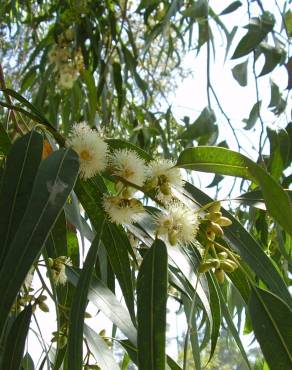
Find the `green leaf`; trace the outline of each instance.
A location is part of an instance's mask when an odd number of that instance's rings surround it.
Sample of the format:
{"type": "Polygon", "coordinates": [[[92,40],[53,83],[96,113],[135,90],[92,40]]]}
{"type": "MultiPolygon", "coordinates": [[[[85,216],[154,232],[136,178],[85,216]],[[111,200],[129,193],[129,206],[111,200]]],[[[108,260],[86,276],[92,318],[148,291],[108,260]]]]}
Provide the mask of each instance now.
{"type": "Polygon", "coordinates": [[[255,334],[271,370],[286,370],[292,368],[292,311],[283,301],[273,294],[267,291],[254,287],[252,290],[249,306],[249,310],[255,334]]]}
{"type": "Polygon", "coordinates": [[[221,15],[229,14],[229,13],[233,12],[238,9],[238,8],[242,6],[242,5],[241,1],[234,1],[234,2],[227,6],[220,14],[221,15]]]}
{"type": "Polygon", "coordinates": [[[178,167],[206,172],[218,173],[224,175],[228,175],[242,177],[254,181],[261,187],[267,208],[271,215],[284,229],[292,235],[292,208],[290,199],[279,184],[262,168],[248,158],[239,153],[224,148],[216,147],[197,147],[195,148],[189,148],[183,151],[179,157],[177,164],[178,167]]]}
{"type": "Polygon", "coordinates": [[[232,68],[232,74],[235,79],[239,84],[239,85],[243,87],[247,85],[247,73],[248,59],[244,62],[239,64],[232,68]]]}
{"type": "Polygon", "coordinates": [[[265,43],[262,43],[259,48],[259,51],[264,54],[265,59],[265,63],[259,76],[263,76],[273,71],[278,64],[282,64],[285,60],[286,54],[285,50],[280,48],[281,47],[274,47],[269,45],[265,43]]]}
{"type": "Polygon", "coordinates": [[[135,321],[134,298],[131,272],[130,263],[127,244],[129,243],[128,239],[124,237],[123,233],[116,225],[106,222],[104,227],[104,231],[102,240],[107,252],[108,257],[112,268],[117,278],[121,288],[126,303],[133,321],[134,323],[135,321]]]}
{"type": "MultiPolygon", "coordinates": [[[[88,299],[106,316],[112,321],[131,342],[135,345],[137,341],[137,334],[136,329],[133,325],[129,314],[127,310],[119,301],[109,288],[99,279],[93,276],[89,287],[88,295],[88,299]]],[[[75,269],[67,267],[66,272],[68,279],[73,285],[77,286],[79,275],[75,269]]]]}
{"type": "Polygon", "coordinates": [[[0,122],[0,154],[3,153],[1,154],[7,155],[8,152],[10,148],[11,144],[10,138],[9,137],[2,124],[0,122]]]}
{"type": "Polygon", "coordinates": [[[199,117],[181,134],[179,138],[185,140],[196,140],[201,145],[207,144],[210,140],[214,142],[212,136],[218,136],[218,128],[215,124],[216,120],[216,117],[213,111],[208,108],[204,108],[199,117]]]}
{"type": "Polygon", "coordinates": [[[91,127],[94,123],[95,115],[96,115],[97,103],[97,90],[95,85],[95,81],[92,73],[86,70],[82,70],[82,77],[85,82],[87,89],[88,108],[89,112],[89,117],[88,122],[89,120],[89,124],[91,127]]]}
{"type": "Polygon", "coordinates": [[[2,331],[11,307],[24,280],[28,271],[40,252],[73,187],[78,175],[79,167],[79,162],[77,154],[69,149],[62,149],[53,153],[45,160],[41,164],[37,173],[31,197],[20,225],[11,244],[0,273],[0,294],[3,300],[3,303],[0,308],[0,333],[2,331]]]}
{"type": "Polygon", "coordinates": [[[22,364],[20,365],[22,365],[21,370],[35,370],[34,362],[33,361],[29,353],[27,352],[23,358],[22,360],[22,364]]]}
{"type": "Polygon", "coordinates": [[[165,244],[161,240],[156,240],[145,256],[139,270],[137,281],[137,307],[138,329],[138,355],[139,369],[144,370],[161,370],[165,369],[166,359],[165,352],[166,318],[167,286],[167,252],[165,244]]]}
{"type": "Polygon", "coordinates": [[[248,26],[247,25],[248,30],[247,34],[242,38],[237,47],[231,59],[236,59],[248,54],[256,48],[260,43],[268,34],[268,33],[272,31],[275,23],[275,19],[273,15],[269,12],[265,12],[258,18],[252,18],[248,26]]]}
{"type": "MultiPolygon", "coordinates": [[[[287,304],[292,306],[292,301],[288,290],[283,280],[269,258],[262,249],[260,245],[256,241],[245,229],[237,219],[232,214],[221,208],[222,216],[229,218],[233,224],[226,228],[224,232],[225,236],[231,244],[231,246],[240,256],[263,281],[269,288],[272,291],[284,300],[287,304]]],[[[214,200],[194,186],[187,182],[185,186],[186,190],[193,196],[196,201],[203,206],[213,201],[214,200]]]]}
{"type": "Polygon", "coordinates": [[[118,63],[116,62],[112,64],[113,70],[113,75],[114,85],[117,93],[118,101],[118,108],[120,112],[121,110],[123,105],[124,95],[123,86],[123,82],[121,70],[121,65],[118,63]]]}
{"type": "Polygon", "coordinates": [[[281,128],[282,127],[277,127],[273,128],[267,127],[267,135],[269,139],[270,143],[270,152],[269,167],[269,171],[273,177],[277,180],[281,177],[285,168],[290,163],[288,162],[290,147],[290,142],[288,134],[286,130],[281,128]]]}
{"type": "Polygon", "coordinates": [[[217,290],[220,298],[220,302],[223,316],[234,339],[248,368],[251,369],[248,358],[241,340],[237,330],[233,322],[233,319],[231,315],[224,299],[224,297],[220,288],[219,286],[217,290]]]}
{"type": "Polygon", "coordinates": [[[289,9],[285,14],[284,18],[285,26],[287,30],[288,35],[291,36],[292,36],[292,11],[289,9]]]}
{"type": "Polygon", "coordinates": [[[95,263],[97,258],[97,254],[101,239],[104,224],[104,220],[100,220],[100,228],[96,230],[96,234],[88,253],[82,270],[80,275],[71,307],[70,313],[69,324],[68,347],[68,368],[74,370],[82,370],[83,360],[83,336],[84,318],[87,302],[88,292],[95,263]]]}
{"type": "Polygon", "coordinates": [[[24,351],[30,323],[32,314],[32,306],[28,304],[24,309],[17,317],[12,325],[6,341],[6,343],[3,355],[3,359],[1,363],[1,368],[7,370],[15,370],[20,369],[21,364],[24,351]]]}
{"type": "Polygon", "coordinates": [[[0,213],[6,217],[0,217],[0,239],[1,243],[0,258],[0,269],[8,250],[12,239],[16,233],[28,203],[35,178],[41,159],[43,144],[42,136],[34,131],[32,131],[16,141],[11,148],[7,160],[0,193],[0,213]]]}
{"type": "Polygon", "coordinates": [[[275,115],[279,115],[284,112],[287,105],[286,101],[282,98],[282,94],[280,92],[278,85],[276,84],[271,80],[271,97],[270,101],[269,106],[268,106],[275,115]]]}
{"type": "Polygon", "coordinates": [[[261,106],[261,101],[257,101],[253,106],[251,110],[248,118],[242,121],[246,123],[246,127],[245,125],[244,129],[248,130],[254,127],[254,126],[259,118],[261,106]]]}
{"type": "Polygon", "coordinates": [[[114,358],[112,353],[109,348],[104,339],[88,326],[85,323],[84,328],[84,333],[90,350],[94,356],[99,367],[103,370],[121,370],[114,358]]]}

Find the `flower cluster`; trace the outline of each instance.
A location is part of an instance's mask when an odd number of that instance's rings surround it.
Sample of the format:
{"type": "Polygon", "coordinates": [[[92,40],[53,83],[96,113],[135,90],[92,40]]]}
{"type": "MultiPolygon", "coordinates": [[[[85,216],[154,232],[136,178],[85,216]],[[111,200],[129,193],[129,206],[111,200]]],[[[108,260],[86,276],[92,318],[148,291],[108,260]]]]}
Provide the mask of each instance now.
{"type": "Polygon", "coordinates": [[[58,76],[58,84],[60,88],[65,89],[71,89],[74,83],[77,79],[80,73],[84,67],[84,63],[82,54],[80,49],[76,49],[73,45],[72,41],[74,40],[74,31],[69,28],[66,32],[58,37],[58,42],[54,45],[49,54],[49,59],[50,63],[55,65],[54,69],[58,76]]]}
{"type": "Polygon", "coordinates": [[[165,207],[159,218],[155,218],[156,234],[169,241],[170,244],[188,244],[194,242],[198,228],[199,220],[197,213],[174,198],[173,189],[182,190],[184,183],[180,169],[176,167],[174,161],[162,159],[156,159],[147,163],[134,151],[127,148],[114,150],[109,154],[108,147],[97,131],[90,128],[84,123],[74,124],[66,144],[79,154],[80,168],[80,176],[86,180],[107,169],[108,174],[112,176],[115,180],[116,193],[111,195],[107,194],[103,197],[102,205],[110,221],[119,225],[128,225],[141,219],[146,213],[142,203],[136,195],[139,190],[148,193],[165,207]]]}

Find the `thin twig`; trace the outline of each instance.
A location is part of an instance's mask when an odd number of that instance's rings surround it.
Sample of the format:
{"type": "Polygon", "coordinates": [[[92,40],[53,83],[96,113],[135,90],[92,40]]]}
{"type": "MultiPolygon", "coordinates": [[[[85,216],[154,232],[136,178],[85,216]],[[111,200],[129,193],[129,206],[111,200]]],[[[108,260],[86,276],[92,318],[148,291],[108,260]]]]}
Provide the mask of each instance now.
{"type": "MultiPolygon", "coordinates": [[[[3,70],[1,63],[0,64],[0,86],[3,91],[6,101],[9,105],[11,105],[13,104],[9,95],[5,92],[6,86],[3,70]]],[[[19,125],[18,124],[16,115],[14,111],[14,110],[11,109],[10,114],[15,126],[16,131],[21,134],[23,134],[23,133],[19,125]]]]}

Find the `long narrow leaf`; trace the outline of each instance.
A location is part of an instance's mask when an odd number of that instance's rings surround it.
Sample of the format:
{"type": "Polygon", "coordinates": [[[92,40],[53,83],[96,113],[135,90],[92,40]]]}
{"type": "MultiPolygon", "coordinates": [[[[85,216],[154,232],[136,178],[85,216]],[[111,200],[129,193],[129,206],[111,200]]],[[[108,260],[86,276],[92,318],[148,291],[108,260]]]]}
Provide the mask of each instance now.
{"type": "Polygon", "coordinates": [[[83,360],[82,354],[83,352],[83,336],[84,318],[87,301],[88,291],[97,256],[98,249],[103,231],[104,221],[101,220],[99,229],[96,231],[96,235],[87,255],[76,289],[75,295],[74,296],[70,313],[69,325],[68,348],[68,368],[74,370],[82,370],[83,360]]]}
{"type": "Polygon", "coordinates": [[[11,307],[23,282],[28,271],[40,252],[75,183],[79,169],[79,161],[76,153],[69,149],[62,149],[55,152],[42,162],[40,166],[35,180],[31,198],[17,232],[11,244],[0,273],[0,294],[2,301],[0,308],[0,333],[1,333],[11,307]]]}
{"type": "Polygon", "coordinates": [[[17,230],[24,213],[30,197],[34,181],[41,159],[43,140],[41,135],[32,131],[15,142],[10,151],[8,156],[0,193],[0,213],[2,216],[0,219],[0,269],[8,251],[9,245],[17,230]]]}
{"type": "Polygon", "coordinates": [[[189,148],[182,152],[177,162],[177,166],[189,169],[201,171],[241,177],[254,181],[261,187],[268,211],[283,228],[292,235],[292,205],[288,196],[274,178],[268,174],[265,170],[243,155],[225,148],[217,147],[202,147],[189,148]]]}
{"type": "Polygon", "coordinates": [[[254,287],[252,290],[249,306],[250,315],[256,337],[260,344],[264,355],[269,365],[271,370],[286,370],[292,368],[292,311],[283,301],[273,294],[267,291],[254,287]]]}
{"type": "Polygon", "coordinates": [[[137,306],[138,328],[138,361],[140,370],[164,370],[166,365],[165,344],[167,288],[167,250],[165,245],[161,240],[156,240],[144,258],[139,271],[137,282],[137,306]]]}

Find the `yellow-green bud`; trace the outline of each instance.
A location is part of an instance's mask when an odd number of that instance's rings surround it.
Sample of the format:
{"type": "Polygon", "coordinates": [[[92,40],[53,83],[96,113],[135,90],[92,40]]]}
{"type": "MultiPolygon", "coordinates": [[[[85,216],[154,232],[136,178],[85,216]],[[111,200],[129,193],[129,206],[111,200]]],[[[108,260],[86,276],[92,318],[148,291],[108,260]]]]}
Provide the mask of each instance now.
{"type": "Polygon", "coordinates": [[[44,312],[49,312],[49,308],[46,303],[42,302],[39,302],[38,305],[40,309],[44,312]]]}
{"type": "Polygon", "coordinates": [[[160,190],[163,194],[167,196],[167,195],[171,195],[171,188],[169,184],[170,183],[164,183],[160,185],[160,190]]]}
{"type": "Polygon", "coordinates": [[[223,260],[227,259],[228,255],[224,250],[223,252],[216,253],[218,254],[216,255],[220,258],[219,259],[223,260]]]}
{"type": "Polygon", "coordinates": [[[215,235],[219,236],[223,236],[224,234],[224,233],[221,227],[216,223],[211,221],[209,227],[215,234],[215,235]]]}
{"type": "Polygon", "coordinates": [[[172,230],[172,232],[171,230],[168,234],[168,239],[170,244],[174,246],[175,244],[176,246],[177,240],[177,231],[172,230]]]}
{"type": "Polygon", "coordinates": [[[232,223],[233,222],[229,219],[225,217],[221,217],[215,222],[219,225],[224,227],[225,226],[230,226],[232,223]]]}
{"type": "Polygon", "coordinates": [[[222,214],[221,212],[214,212],[210,213],[207,213],[205,217],[207,219],[211,221],[217,222],[217,220],[221,218],[222,214]]]}
{"type": "Polygon", "coordinates": [[[219,212],[221,208],[221,202],[219,201],[215,201],[217,202],[214,202],[212,206],[209,209],[209,211],[210,213],[219,212]]]}
{"type": "Polygon", "coordinates": [[[199,270],[200,273],[204,273],[208,271],[213,268],[219,268],[220,266],[220,261],[217,259],[211,259],[205,262],[200,265],[199,270]]]}
{"type": "Polygon", "coordinates": [[[224,271],[221,269],[216,269],[215,272],[215,277],[219,284],[223,284],[224,283],[225,275],[224,271]]]}
{"type": "Polygon", "coordinates": [[[220,268],[227,272],[232,272],[236,269],[235,268],[231,263],[230,265],[229,260],[225,261],[222,261],[220,264],[220,268]]]}

